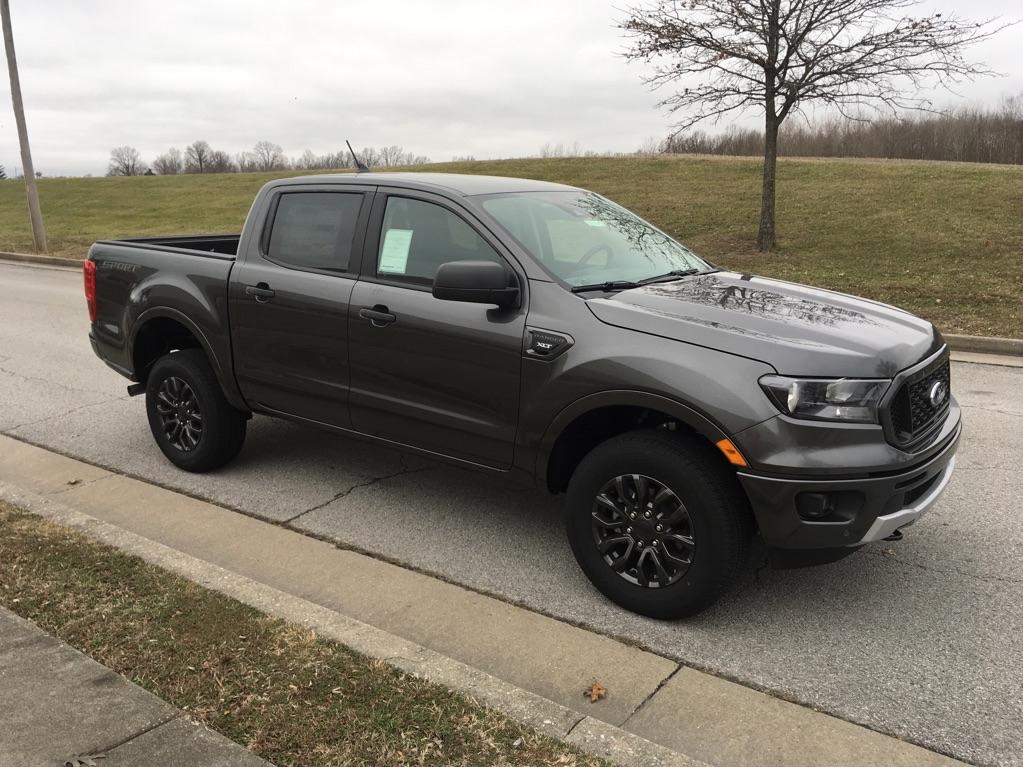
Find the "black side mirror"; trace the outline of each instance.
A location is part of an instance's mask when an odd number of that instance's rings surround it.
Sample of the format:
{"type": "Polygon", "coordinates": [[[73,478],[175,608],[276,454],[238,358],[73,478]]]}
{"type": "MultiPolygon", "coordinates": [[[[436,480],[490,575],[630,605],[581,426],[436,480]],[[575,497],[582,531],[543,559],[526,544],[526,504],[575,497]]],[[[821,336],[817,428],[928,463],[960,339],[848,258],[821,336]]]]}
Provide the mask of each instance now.
{"type": "Polygon", "coordinates": [[[516,305],[519,299],[519,288],[513,285],[513,281],[506,268],[496,262],[477,260],[463,260],[444,263],[438,269],[434,278],[432,294],[436,299],[488,304],[504,307],[516,305]]]}

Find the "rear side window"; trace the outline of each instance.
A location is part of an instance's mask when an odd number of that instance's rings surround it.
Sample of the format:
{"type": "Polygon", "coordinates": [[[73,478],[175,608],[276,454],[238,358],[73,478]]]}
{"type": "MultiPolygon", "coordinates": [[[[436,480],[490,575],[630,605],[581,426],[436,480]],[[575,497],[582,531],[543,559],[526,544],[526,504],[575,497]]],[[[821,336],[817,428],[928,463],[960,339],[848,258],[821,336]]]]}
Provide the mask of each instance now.
{"type": "Polygon", "coordinates": [[[286,193],[281,195],[274,219],[268,247],[268,255],[274,262],[297,268],[348,272],[358,215],[363,199],[363,194],[350,193],[312,192],[308,193],[286,193]]]}

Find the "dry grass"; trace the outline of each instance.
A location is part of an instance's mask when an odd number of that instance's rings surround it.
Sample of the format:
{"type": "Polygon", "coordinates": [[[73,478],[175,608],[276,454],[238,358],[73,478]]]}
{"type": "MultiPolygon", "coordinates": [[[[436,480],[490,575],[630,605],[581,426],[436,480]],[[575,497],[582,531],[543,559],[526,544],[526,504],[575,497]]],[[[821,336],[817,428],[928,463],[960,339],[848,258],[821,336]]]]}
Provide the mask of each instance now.
{"type": "MultiPolygon", "coordinates": [[[[1023,337],[1023,167],[934,162],[858,160],[781,159],[779,174],[779,251],[765,256],[752,250],[758,213],[760,162],[749,158],[670,157],[632,158],[535,159],[437,164],[420,170],[510,175],[558,181],[594,189],[637,211],[720,265],[862,295],[901,306],[930,319],[949,332],[1023,337]]],[[[265,174],[45,180],[39,185],[53,251],[80,256],[94,239],[148,234],[239,231],[254,193],[271,176],[265,174]]],[[[0,249],[28,250],[31,241],[20,183],[0,181],[0,249]]]]}
{"type": "Polygon", "coordinates": [[[601,762],[520,726],[499,713],[457,693],[366,658],[299,627],[269,617],[238,602],[0,502],[0,603],[263,757],[282,767],[289,765],[595,765],[601,762]]]}

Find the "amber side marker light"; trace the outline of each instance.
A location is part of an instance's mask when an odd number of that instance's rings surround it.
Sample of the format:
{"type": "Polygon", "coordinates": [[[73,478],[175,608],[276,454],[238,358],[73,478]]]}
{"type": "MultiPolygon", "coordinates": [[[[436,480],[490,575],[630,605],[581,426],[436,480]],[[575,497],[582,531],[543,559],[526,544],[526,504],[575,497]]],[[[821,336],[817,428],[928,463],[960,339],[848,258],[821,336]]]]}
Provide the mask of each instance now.
{"type": "Polygon", "coordinates": [[[736,447],[729,439],[725,438],[718,441],[716,445],[725,456],[731,464],[742,467],[748,466],[747,462],[740,452],[736,447]]]}

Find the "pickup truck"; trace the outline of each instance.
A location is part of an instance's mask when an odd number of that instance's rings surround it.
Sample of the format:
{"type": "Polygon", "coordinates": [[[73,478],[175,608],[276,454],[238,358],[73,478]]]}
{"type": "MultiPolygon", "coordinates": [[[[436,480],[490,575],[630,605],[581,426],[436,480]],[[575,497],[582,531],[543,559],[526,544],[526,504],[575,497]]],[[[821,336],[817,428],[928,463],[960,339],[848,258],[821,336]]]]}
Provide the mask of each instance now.
{"type": "Polygon", "coordinates": [[[260,189],[240,234],[95,242],[83,267],[92,346],[103,362],[133,382],[128,392],[145,395],[149,424],[160,451],[183,471],[202,472],[223,466],[239,453],[252,414],[290,419],[489,472],[517,477],[566,496],[568,541],[579,564],[596,588],[625,608],[660,619],[689,616],[713,603],[735,580],[757,535],[777,567],[834,561],[871,542],[897,539],[930,508],[950,480],[961,430],[960,409],[950,390],[949,351],[932,324],[896,308],[834,292],[718,269],[665,233],[600,194],[554,183],[469,175],[357,173],[275,180],[260,189]]]}

